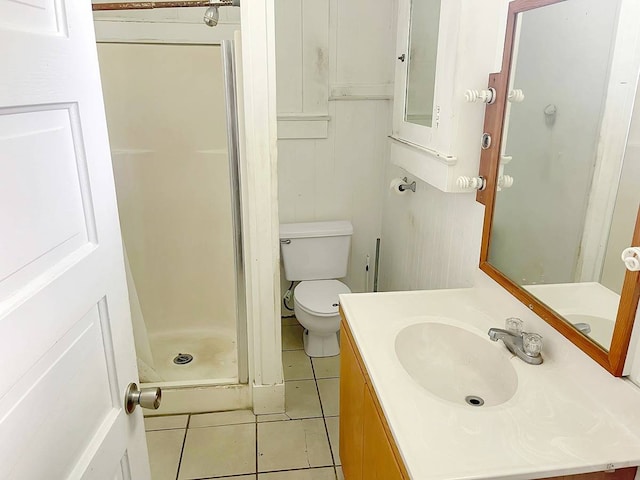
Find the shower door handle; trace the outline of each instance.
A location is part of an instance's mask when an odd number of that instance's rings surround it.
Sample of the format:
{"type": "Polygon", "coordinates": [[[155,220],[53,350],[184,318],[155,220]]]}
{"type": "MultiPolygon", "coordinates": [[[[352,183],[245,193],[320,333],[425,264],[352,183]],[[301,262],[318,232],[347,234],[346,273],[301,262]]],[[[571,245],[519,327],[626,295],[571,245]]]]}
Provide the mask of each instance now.
{"type": "Polygon", "coordinates": [[[160,406],[162,395],[161,389],[159,387],[151,388],[139,389],[136,383],[132,382],[129,385],[125,393],[124,406],[127,414],[131,414],[139,404],[143,408],[156,410],[160,406]]]}

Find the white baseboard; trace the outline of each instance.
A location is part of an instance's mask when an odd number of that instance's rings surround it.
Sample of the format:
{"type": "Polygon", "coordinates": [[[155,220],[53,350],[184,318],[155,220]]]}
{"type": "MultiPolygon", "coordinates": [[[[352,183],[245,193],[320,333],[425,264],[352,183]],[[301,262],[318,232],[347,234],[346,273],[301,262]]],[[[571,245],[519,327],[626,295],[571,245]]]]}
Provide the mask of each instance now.
{"type": "Polygon", "coordinates": [[[253,385],[252,389],[253,397],[253,410],[256,415],[263,414],[284,413],[285,409],[285,387],[284,383],[273,385],[253,385]]]}
{"type": "Polygon", "coordinates": [[[251,396],[251,389],[250,385],[222,385],[193,387],[163,388],[161,405],[158,410],[145,410],[145,416],[174,414],[197,413],[232,410],[247,409],[252,409],[251,396]]]}

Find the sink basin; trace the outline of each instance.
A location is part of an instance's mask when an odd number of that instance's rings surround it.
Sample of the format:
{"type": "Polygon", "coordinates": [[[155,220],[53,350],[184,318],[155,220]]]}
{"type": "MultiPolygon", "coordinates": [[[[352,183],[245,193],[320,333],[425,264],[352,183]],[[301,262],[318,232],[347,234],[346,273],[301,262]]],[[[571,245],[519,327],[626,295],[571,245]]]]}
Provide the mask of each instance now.
{"type": "Polygon", "coordinates": [[[421,386],[434,395],[444,400],[458,404],[479,407],[487,407],[501,404],[511,399],[517,390],[518,380],[517,375],[508,355],[496,348],[490,340],[458,327],[442,323],[425,322],[411,325],[401,330],[397,335],[395,343],[395,351],[400,362],[409,375],[421,386]]]}

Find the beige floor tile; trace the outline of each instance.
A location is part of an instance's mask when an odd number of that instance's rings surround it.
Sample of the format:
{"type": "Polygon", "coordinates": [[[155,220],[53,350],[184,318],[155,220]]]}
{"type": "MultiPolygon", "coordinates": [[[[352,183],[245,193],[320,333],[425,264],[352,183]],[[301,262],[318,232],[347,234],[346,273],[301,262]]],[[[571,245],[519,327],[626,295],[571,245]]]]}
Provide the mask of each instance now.
{"type": "Polygon", "coordinates": [[[311,359],[306,354],[304,350],[293,350],[291,351],[284,351],[282,354],[284,377],[285,381],[292,380],[314,379],[311,363],[311,359]]]}
{"type": "Polygon", "coordinates": [[[197,428],[188,430],[180,470],[179,479],[197,479],[208,477],[239,475],[255,473],[256,444],[255,429],[255,424],[242,424],[222,426],[197,428]]]}
{"type": "Polygon", "coordinates": [[[185,429],[164,430],[152,431],[146,433],[147,442],[152,476],[153,480],[175,480],[178,470],[185,432],[185,429]]]}
{"type": "Polygon", "coordinates": [[[268,414],[260,415],[256,416],[258,424],[259,423],[278,421],[284,421],[291,420],[291,419],[287,414],[281,413],[277,413],[279,414],[268,414]]]}
{"type": "Polygon", "coordinates": [[[282,324],[283,326],[292,325],[299,325],[299,323],[295,317],[293,316],[291,317],[283,317],[282,320],[282,324]]]}
{"type": "Polygon", "coordinates": [[[285,382],[285,411],[288,416],[293,419],[309,418],[318,417],[323,417],[315,381],[313,380],[303,380],[301,381],[289,381],[285,382]]]}
{"type": "Polygon", "coordinates": [[[282,326],[282,351],[293,350],[299,350],[303,349],[303,340],[302,336],[303,332],[303,328],[298,325],[293,325],[289,326],[282,326]]]}
{"type": "Polygon", "coordinates": [[[339,377],[340,373],[340,355],[330,357],[320,357],[312,359],[315,378],[319,379],[322,378],[334,378],[339,377]]]}
{"type": "Polygon", "coordinates": [[[327,466],[331,466],[331,458],[330,449],[323,419],[314,419],[296,420],[280,422],[270,422],[258,424],[258,471],[263,472],[292,469],[327,466]]]}
{"type": "Polygon", "coordinates": [[[252,412],[248,410],[239,410],[235,411],[218,412],[203,414],[193,414],[189,423],[189,428],[194,428],[214,426],[229,425],[240,424],[255,423],[256,419],[252,412]]]}
{"type": "Polygon", "coordinates": [[[325,417],[339,415],[339,378],[333,378],[331,379],[321,379],[317,380],[318,388],[322,405],[322,410],[325,417]]]}
{"type": "Polygon", "coordinates": [[[335,465],[342,465],[339,456],[339,417],[326,417],[325,420],[329,437],[331,449],[335,465]]]}
{"type": "Polygon", "coordinates": [[[345,480],[344,474],[342,470],[342,467],[336,467],[337,480],[345,480]]]}
{"type": "Polygon", "coordinates": [[[185,429],[187,426],[188,415],[172,415],[168,416],[144,417],[145,430],[150,431],[172,429],[185,429]]]}
{"type": "Polygon", "coordinates": [[[313,469],[309,469],[286,471],[266,473],[262,473],[258,474],[258,480],[336,480],[336,475],[333,468],[315,468],[313,469]]]}

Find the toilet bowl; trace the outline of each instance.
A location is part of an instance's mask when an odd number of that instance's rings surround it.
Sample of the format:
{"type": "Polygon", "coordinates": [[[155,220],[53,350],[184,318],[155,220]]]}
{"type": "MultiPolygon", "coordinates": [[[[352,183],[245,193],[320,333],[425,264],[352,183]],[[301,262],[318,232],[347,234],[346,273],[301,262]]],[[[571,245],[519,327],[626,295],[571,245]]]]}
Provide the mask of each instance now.
{"type": "Polygon", "coordinates": [[[338,355],[339,351],[338,333],[340,326],[339,303],[338,295],[351,292],[348,286],[337,280],[312,280],[300,282],[294,291],[294,312],[299,323],[305,328],[303,337],[304,349],[309,357],[322,357],[338,355]]]}
{"type": "Polygon", "coordinates": [[[298,320],[305,328],[303,337],[305,352],[312,358],[339,355],[338,331],[340,326],[339,305],[339,294],[350,293],[350,289],[338,279],[346,276],[353,228],[349,221],[320,222],[287,224],[280,224],[280,242],[285,278],[293,282],[301,282],[294,288],[294,312],[298,320]]]}

